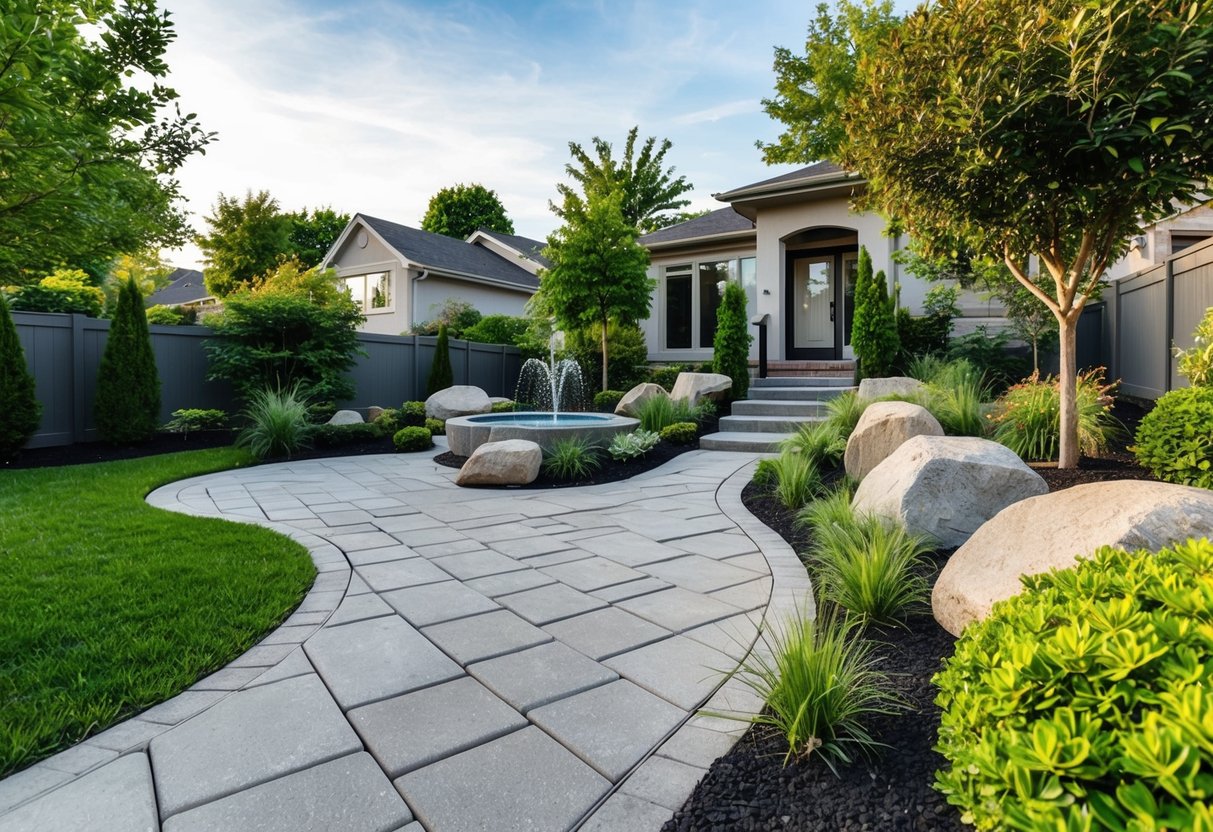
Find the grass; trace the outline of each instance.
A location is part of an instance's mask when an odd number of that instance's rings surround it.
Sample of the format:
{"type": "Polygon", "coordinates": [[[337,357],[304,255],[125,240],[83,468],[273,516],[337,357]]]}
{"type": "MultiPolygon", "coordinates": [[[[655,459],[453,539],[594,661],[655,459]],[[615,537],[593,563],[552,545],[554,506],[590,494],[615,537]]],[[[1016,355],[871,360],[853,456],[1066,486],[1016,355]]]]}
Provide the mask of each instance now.
{"type": "Polygon", "coordinates": [[[146,505],[144,498],[154,487],[183,478],[247,465],[254,461],[246,452],[227,448],[78,466],[7,471],[0,475],[0,715],[0,778],[173,695],[243,653],[295,608],[314,578],[314,568],[305,548],[262,527],[169,513],[146,505]]]}
{"type": "Polygon", "coordinates": [[[306,401],[299,397],[297,385],[289,390],[259,390],[252,394],[244,414],[250,424],[238,435],[237,444],[248,449],[259,459],[274,457],[287,457],[310,444],[311,428],[306,401]]]}
{"type": "Polygon", "coordinates": [[[554,442],[549,450],[542,464],[545,472],[554,477],[564,480],[577,480],[587,478],[601,467],[600,453],[598,448],[587,439],[580,437],[572,437],[554,442]]]}

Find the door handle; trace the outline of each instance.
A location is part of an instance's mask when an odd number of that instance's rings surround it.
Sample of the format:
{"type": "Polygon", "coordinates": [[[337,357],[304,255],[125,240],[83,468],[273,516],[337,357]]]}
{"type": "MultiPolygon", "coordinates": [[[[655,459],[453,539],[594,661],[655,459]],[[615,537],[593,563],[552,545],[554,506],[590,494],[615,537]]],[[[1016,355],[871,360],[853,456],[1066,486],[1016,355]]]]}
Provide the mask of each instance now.
{"type": "Polygon", "coordinates": [[[835,322],[835,301],[831,301],[829,305],[830,314],[829,317],[830,322],[835,322]]]}

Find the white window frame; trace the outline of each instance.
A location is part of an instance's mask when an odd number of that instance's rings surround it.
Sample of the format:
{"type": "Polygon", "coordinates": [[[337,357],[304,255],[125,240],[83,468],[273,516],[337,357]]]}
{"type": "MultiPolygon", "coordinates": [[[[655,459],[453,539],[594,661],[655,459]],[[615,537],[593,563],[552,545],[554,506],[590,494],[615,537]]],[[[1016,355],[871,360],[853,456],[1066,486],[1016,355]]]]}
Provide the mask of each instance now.
{"type": "Polygon", "coordinates": [[[362,315],[367,316],[386,314],[394,314],[398,306],[401,287],[398,277],[399,273],[398,264],[393,262],[382,262],[347,267],[336,270],[342,291],[346,289],[348,279],[386,273],[390,289],[390,302],[386,307],[368,308],[369,299],[366,295],[366,288],[362,302],[362,315]]]}
{"type": "Polygon", "coordinates": [[[741,251],[733,250],[716,253],[708,253],[686,258],[671,258],[657,264],[658,274],[657,302],[658,322],[658,352],[689,358],[705,358],[711,356],[714,347],[699,347],[701,333],[701,265],[729,262],[729,279],[741,283],[741,260],[753,258],[755,262],[755,274],[757,278],[757,253],[753,251],[741,251]],[[679,277],[691,276],[691,347],[669,347],[667,277],[670,270],[678,270],[674,276],[679,277]]]}

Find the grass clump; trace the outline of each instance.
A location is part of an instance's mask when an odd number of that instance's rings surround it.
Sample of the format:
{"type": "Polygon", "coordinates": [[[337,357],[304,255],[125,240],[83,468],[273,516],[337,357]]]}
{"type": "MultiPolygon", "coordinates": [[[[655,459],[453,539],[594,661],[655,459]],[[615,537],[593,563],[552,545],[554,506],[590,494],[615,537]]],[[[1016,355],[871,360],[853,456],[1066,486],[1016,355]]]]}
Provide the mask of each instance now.
{"type": "Polygon", "coordinates": [[[830,399],[825,403],[828,415],[826,423],[833,426],[842,440],[847,440],[853,432],[868,403],[858,397],[857,391],[849,390],[830,399]]]}
{"type": "Polygon", "coordinates": [[[307,403],[299,394],[297,386],[284,390],[265,389],[254,392],[243,414],[250,424],[238,435],[237,446],[247,448],[258,459],[286,457],[310,445],[312,429],[307,403]]]}
{"type": "Polygon", "coordinates": [[[316,573],[304,546],[258,526],[171,513],[148,506],[143,497],[155,487],[184,478],[249,465],[254,459],[244,451],[224,448],[69,467],[7,471],[0,479],[0,714],[0,778],[180,692],[246,651],[294,609],[316,573]]]}
{"type": "Polygon", "coordinates": [[[647,431],[659,432],[670,425],[683,422],[693,422],[697,424],[716,410],[709,401],[698,407],[693,407],[683,400],[676,401],[666,396],[654,396],[640,402],[636,409],[641,428],[647,431]]]}
{"type": "Polygon", "coordinates": [[[785,508],[796,512],[822,492],[823,484],[819,467],[808,455],[784,449],[778,456],[760,460],[753,477],[754,481],[768,488],[785,508]]]}
{"type": "MultiPolygon", "coordinates": [[[[1060,397],[1057,379],[1050,377],[1041,379],[1037,373],[1011,388],[998,401],[990,418],[994,425],[993,439],[1008,447],[1023,459],[1033,461],[1049,461],[1058,458],[1060,439],[1060,397]]],[[[1111,411],[1114,384],[1106,384],[1102,367],[1077,375],[1078,443],[1080,454],[1093,457],[1106,448],[1109,441],[1121,428],[1111,411]]]]}
{"type": "Polygon", "coordinates": [[[543,464],[543,470],[550,475],[562,480],[578,480],[587,478],[600,468],[601,464],[598,448],[588,440],[580,437],[572,437],[556,441],[547,452],[543,464]]]}
{"type": "Polygon", "coordinates": [[[781,452],[799,453],[822,467],[836,467],[841,461],[846,449],[846,440],[842,437],[838,424],[827,421],[801,425],[795,434],[781,443],[780,448],[781,452]]]}

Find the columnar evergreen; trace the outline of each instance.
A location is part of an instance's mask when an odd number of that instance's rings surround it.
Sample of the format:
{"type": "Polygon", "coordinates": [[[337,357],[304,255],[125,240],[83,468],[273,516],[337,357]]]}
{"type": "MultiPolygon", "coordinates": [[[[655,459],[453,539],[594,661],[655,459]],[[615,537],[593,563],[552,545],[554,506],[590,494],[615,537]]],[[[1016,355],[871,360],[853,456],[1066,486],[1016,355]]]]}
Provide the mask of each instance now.
{"type": "Polygon", "coordinates": [[[855,306],[851,337],[851,342],[857,361],[856,379],[887,376],[897,356],[898,339],[895,319],[888,295],[885,276],[882,271],[873,277],[871,258],[865,247],[861,247],[859,254],[854,302],[855,306]]]}
{"type": "Polygon", "coordinates": [[[41,404],[36,400],[34,379],[28,370],[24,354],[4,295],[0,292],[0,460],[11,458],[34,434],[40,422],[41,404]]]}
{"type": "Polygon", "coordinates": [[[427,396],[452,386],[454,382],[449,350],[449,338],[446,324],[442,324],[439,329],[435,353],[427,384],[427,396]]]}
{"type": "Polygon", "coordinates": [[[132,278],[121,289],[106,346],[99,368],[94,410],[95,423],[103,439],[113,443],[125,443],[145,441],[153,437],[159,423],[160,399],[160,384],[143,303],[143,298],[135,282],[132,278]]]}
{"type": "Polygon", "coordinates": [[[713,371],[730,377],[733,383],[731,395],[734,400],[745,399],[749,385],[749,348],[753,337],[750,333],[746,310],[747,301],[745,291],[739,283],[729,281],[726,285],[723,298],[717,312],[717,326],[714,340],[713,371]]]}

